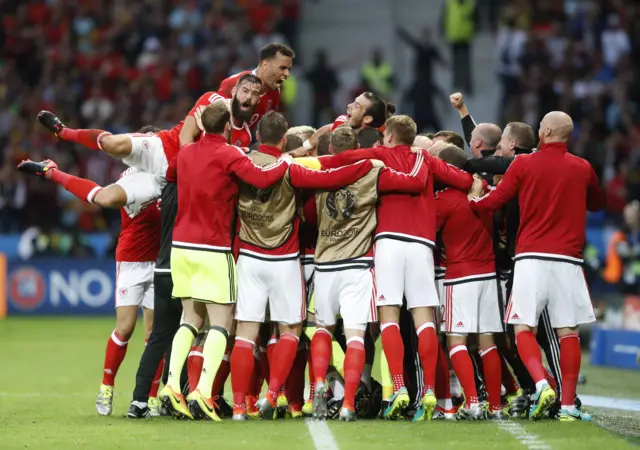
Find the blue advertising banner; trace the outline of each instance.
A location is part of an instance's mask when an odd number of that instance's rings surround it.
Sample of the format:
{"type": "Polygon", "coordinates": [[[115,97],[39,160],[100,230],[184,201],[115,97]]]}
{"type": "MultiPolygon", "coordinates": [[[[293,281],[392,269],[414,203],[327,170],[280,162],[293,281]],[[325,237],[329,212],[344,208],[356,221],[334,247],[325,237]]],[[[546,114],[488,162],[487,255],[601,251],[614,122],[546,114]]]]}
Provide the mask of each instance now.
{"type": "Polygon", "coordinates": [[[115,262],[111,260],[75,259],[39,259],[26,262],[8,260],[6,266],[6,276],[4,284],[6,295],[6,315],[79,315],[113,314],[114,310],[115,270],[115,262]]]}
{"type": "Polygon", "coordinates": [[[619,367],[622,368],[640,370],[640,331],[624,330],[616,330],[599,327],[594,327],[592,333],[590,345],[591,347],[591,364],[596,365],[619,367]]]}

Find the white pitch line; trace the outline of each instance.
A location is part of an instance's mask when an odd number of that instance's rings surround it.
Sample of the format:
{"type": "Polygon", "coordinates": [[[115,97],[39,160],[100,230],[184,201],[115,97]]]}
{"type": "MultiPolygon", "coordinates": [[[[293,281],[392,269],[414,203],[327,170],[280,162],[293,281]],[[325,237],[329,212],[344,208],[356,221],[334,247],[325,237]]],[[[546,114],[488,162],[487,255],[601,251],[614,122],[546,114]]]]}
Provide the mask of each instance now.
{"type": "Polygon", "coordinates": [[[552,448],[538,436],[529,432],[521,425],[516,422],[511,421],[497,422],[497,424],[500,429],[511,434],[523,445],[532,450],[548,450],[552,448]]]}
{"type": "Polygon", "coordinates": [[[608,409],[612,409],[636,412],[640,412],[640,400],[632,400],[598,396],[578,395],[584,405],[589,406],[608,409]]]}
{"type": "Polygon", "coordinates": [[[310,419],[305,420],[305,421],[310,434],[313,440],[316,450],[339,450],[338,445],[326,421],[321,421],[310,419]]]}

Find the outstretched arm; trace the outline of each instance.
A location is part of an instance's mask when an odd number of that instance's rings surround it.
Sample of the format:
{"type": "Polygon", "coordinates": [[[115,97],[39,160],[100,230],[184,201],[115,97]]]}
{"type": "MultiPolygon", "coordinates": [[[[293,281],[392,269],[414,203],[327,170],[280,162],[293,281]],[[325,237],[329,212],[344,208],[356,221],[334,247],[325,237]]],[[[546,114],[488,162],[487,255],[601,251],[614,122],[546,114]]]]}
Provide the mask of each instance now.
{"type": "Polygon", "coordinates": [[[425,160],[429,166],[436,180],[446,185],[451,186],[464,191],[468,191],[471,187],[473,183],[473,178],[470,174],[442,161],[441,159],[434,157],[425,152],[424,151],[425,160]]]}
{"type": "Polygon", "coordinates": [[[490,156],[489,157],[477,159],[472,159],[468,160],[465,166],[465,170],[471,173],[475,173],[484,172],[497,175],[505,174],[510,165],[514,161],[514,157],[490,156]]]}
{"type": "Polygon", "coordinates": [[[503,179],[495,189],[491,189],[489,193],[481,197],[472,199],[470,205],[473,211],[494,211],[503,207],[509,201],[516,196],[520,186],[523,170],[521,160],[516,160],[512,165],[510,170],[506,173],[503,179]]]}
{"type": "Polygon", "coordinates": [[[262,167],[257,165],[239,148],[237,148],[237,153],[230,157],[232,158],[228,165],[228,171],[234,174],[244,182],[257,188],[264,189],[270,186],[282,178],[285,174],[289,166],[287,160],[281,159],[270,165],[262,167]]]}
{"type": "Polygon", "coordinates": [[[290,182],[293,187],[309,189],[335,190],[351,184],[357,181],[369,172],[373,166],[372,161],[360,161],[354,164],[335,169],[325,170],[313,170],[297,164],[292,164],[289,171],[290,182]]]}
{"type": "MultiPolygon", "coordinates": [[[[425,189],[428,178],[428,170],[427,166],[424,162],[420,162],[416,169],[409,174],[402,173],[386,167],[382,168],[379,175],[378,188],[381,193],[398,192],[413,194],[419,194],[425,189]]],[[[417,157],[422,158],[421,153],[417,157]]]]}

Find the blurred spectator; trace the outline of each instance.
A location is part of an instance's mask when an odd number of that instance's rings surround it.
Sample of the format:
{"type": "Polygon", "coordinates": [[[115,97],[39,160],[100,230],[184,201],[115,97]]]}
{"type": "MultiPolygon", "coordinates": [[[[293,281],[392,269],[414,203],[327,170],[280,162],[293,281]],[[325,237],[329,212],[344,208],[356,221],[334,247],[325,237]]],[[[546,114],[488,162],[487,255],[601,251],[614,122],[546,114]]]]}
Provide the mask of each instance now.
{"type": "Polygon", "coordinates": [[[471,66],[471,47],[475,34],[477,21],[477,15],[476,0],[445,0],[441,21],[441,26],[445,40],[450,46],[453,71],[452,87],[454,91],[462,91],[469,95],[473,95],[473,84],[471,66]]]}
{"type": "Polygon", "coordinates": [[[317,52],[315,64],[308,70],[305,76],[311,86],[313,98],[312,109],[312,126],[319,127],[326,123],[334,119],[333,102],[333,94],[339,85],[335,69],[328,64],[326,52],[322,50],[317,52]]]}
{"type": "MultiPolygon", "coordinates": [[[[88,151],[53,138],[37,124],[35,117],[41,109],[54,110],[69,127],[103,128],[114,133],[134,132],[147,123],[168,129],[183,119],[197,98],[205,92],[216,89],[224,78],[233,73],[255,67],[260,46],[270,40],[288,41],[295,45],[299,12],[299,0],[184,0],[97,1],[75,0],[5,0],[0,2],[0,142],[2,167],[0,171],[0,232],[15,232],[33,226],[47,234],[61,225],[67,230],[94,231],[108,229],[119,222],[119,215],[85,204],[34,179],[24,179],[14,167],[22,158],[53,159],[65,170],[104,185],[116,180],[123,167],[120,162],[100,153],[88,151]]],[[[83,244],[65,238],[57,240],[69,251],[83,253],[83,244]]]]}
{"type": "Polygon", "coordinates": [[[392,65],[385,60],[382,49],[376,48],[372,51],[371,60],[363,65],[361,74],[363,83],[366,90],[375,92],[382,98],[387,100],[390,98],[392,89],[394,85],[394,74],[392,65]]]}
{"type": "Polygon", "coordinates": [[[624,218],[625,222],[622,228],[612,236],[607,253],[605,269],[603,275],[604,280],[609,283],[618,285],[622,293],[640,295],[640,204],[637,200],[626,206],[624,210],[624,218]]]}

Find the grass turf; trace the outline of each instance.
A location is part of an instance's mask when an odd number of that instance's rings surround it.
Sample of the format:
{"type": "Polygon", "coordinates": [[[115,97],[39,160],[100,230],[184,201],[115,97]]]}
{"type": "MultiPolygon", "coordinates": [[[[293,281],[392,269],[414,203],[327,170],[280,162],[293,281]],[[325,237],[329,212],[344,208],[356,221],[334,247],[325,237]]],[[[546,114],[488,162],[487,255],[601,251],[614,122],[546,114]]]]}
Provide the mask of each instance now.
{"type": "MultiPolygon", "coordinates": [[[[314,444],[304,421],[295,421],[236,423],[185,422],[162,418],[145,421],[131,421],[124,418],[133,386],[135,372],[143,346],[141,325],[130,342],[127,356],[117,377],[113,416],[108,418],[96,416],[94,403],[101,376],[105,344],[113,325],[113,319],[95,318],[11,318],[0,323],[0,448],[66,448],[119,449],[174,448],[191,444],[215,445],[221,449],[244,448],[277,449],[286,447],[315,449],[314,444]]],[[[640,414],[594,410],[599,427],[593,424],[515,421],[508,430],[492,422],[425,423],[415,424],[400,422],[363,421],[352,424],[330,422],[329,427],[340,449],[402,449],[430,445],[439,448],[539,448],[543,445],[553,448],[607,449],[632,448],[633,437],[625,440],[606,430],[633,436],[640,428],[640,414]]],[[[579,389],[581,393],[629,398],[640,398],[637,388],[637,373],[619,370],[592,367],[585,363],[584,370],[589,383],[579,389]]]]}

